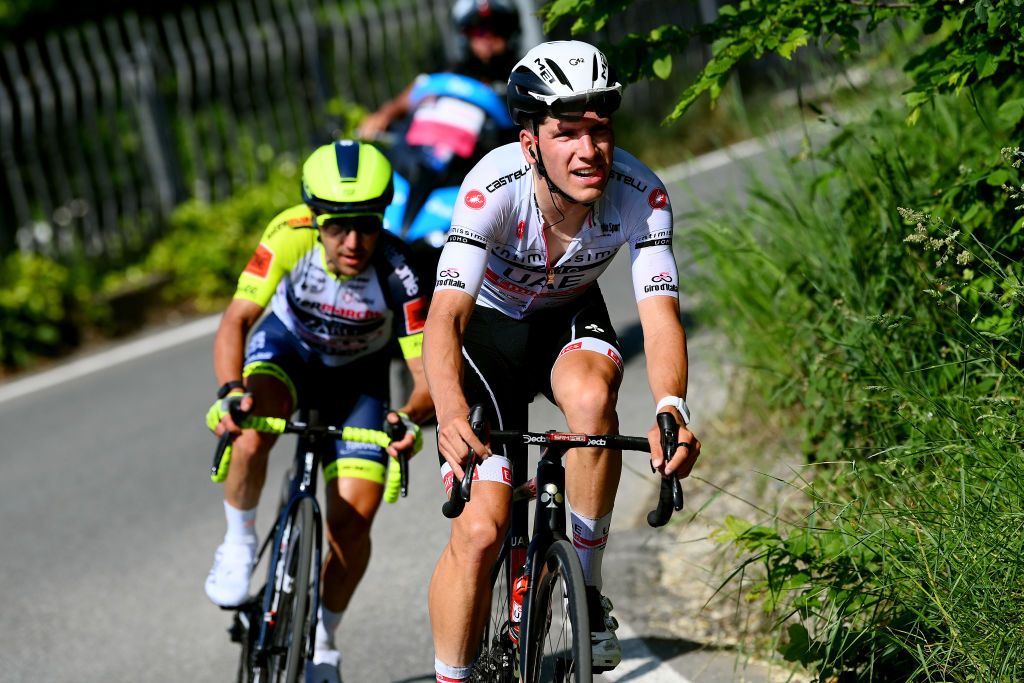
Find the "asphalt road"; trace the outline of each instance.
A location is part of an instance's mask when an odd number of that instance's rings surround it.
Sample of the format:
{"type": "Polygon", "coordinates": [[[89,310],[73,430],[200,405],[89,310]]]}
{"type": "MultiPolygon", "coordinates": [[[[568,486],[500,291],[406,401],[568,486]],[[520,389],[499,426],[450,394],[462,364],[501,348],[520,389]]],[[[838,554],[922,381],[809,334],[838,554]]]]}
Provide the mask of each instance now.
{"type": "MultiPolygon", "coordinates": [[[[209,604],[201,587],[224,527],[220,487],[209,483],[208,470],[214,443],[202,420],[215,388],[211,368],[211,321],[206,332],[154,352],[140,351],[131,359],[66,371],[49,387],[46,374],[0,386],[0,596],[6,618],[0,634],[0,682],[199,682],[232,680],[237,653],[226,632],[231,616],[209,604]]],[[[426,591],[430,573],[447,536],[447,523],[439,512],[443,498],[431,432],[423,452],[411,462],[411,497],[382,508],[374,529],[374,554],[365,579],[344,618],[339,635],[344,654],[343,674],[348,683],[433,681],[432,652],[426,609],[426,591]]],[[[626,259],[621,253],[601,285],[627,354],[627,374],[620,401],[622,432],[643,435],[648,428],[654,403],[646,387],[643,351],[626,259]]],[[[657,493],[657,482],[639,457],[624,473],[613,531],[621,536],[619,555],[605,564],[628,567],[645,561],[628,538],[657,493]]],[[[628,661],[605,681],[686,681],[675,670],[686,667],[692,647],[678,647],[654,656],[641,637],[643,623],[624,624],[628,661]]],[[[692,198],[721,199],[723,189],[743,186],[733,164],[706,160],[665,174],[684,185],[669,187],[676,209],[684,213],[692,198]]],[[[693,352],[702,338],[699,322],[686,317],[691,338],[691,394],[697,427],[723,399],[716,371],[693,352]]],[[[621,600],[656,599],[626,585],[626,572],[605,572],[607,588],[621,600]]],[[[269,482],[278,482],[294,442],[288,437],[274,451],[269,482]]],[[[558,415],[540,398],[531,416],[536,427],[560,427],[558,415]]],[[[270,526],[272,495],[265,494],[257,523],[262,534],[270,526]]],[[[731,678],[709,675],[692,681],[725,681],[731,678]]],[[[685,248],[679,255],[684,273],[687,267],[685,248]]],[[[685,224],[677,227],[685,244],[685,224]]],[[[138,342],[144,347],[157,337],[138,342]]]]}

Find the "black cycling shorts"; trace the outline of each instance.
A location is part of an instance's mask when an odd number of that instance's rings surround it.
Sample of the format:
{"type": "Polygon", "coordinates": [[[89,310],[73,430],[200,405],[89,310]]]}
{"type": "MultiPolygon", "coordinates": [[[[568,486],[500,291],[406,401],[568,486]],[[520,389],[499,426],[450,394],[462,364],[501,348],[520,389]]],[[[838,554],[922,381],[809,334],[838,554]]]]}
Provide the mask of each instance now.
{"type": "Polygon", "coordinates": [[[574,302],[552,309],[544,309],[519,321],[493,309],[477,305],[463,335],[463,389],[468,405],[483,404],[490,425],[495,429],[527,429],[529,404],[538,393],[542,393],[554,402],[550,381],[552,368],[560,355],[578,350],[589,350],[607,355],[622,370],[621,349],[599,289],[595,286],[574,302]]]}

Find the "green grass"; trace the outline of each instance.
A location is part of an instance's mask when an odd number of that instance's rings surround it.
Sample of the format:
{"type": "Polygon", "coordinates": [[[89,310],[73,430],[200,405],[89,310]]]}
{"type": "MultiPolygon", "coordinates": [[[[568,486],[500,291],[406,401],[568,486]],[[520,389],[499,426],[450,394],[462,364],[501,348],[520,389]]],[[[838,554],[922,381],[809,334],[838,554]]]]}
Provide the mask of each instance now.
{"type": "Polygon", "coordinates": [[[1016,681],[1024,677],[1024,591],[1021,587],[1024,478],[1021,448],[1022,347],[1019,213],[1002,185],[1021,186],[1019,171],[1000,155],[1019,124],[978,116],[1017,94],[1010,85],[1002,92],[974,92],[973,98],[943,99],[914,127],[907,127],[901,110],[882,109],[862,123],[849,125],[818,157],[815,169],[793,166],[775,172],[783,187],[762,188],[734,220],[721,219],[702,228],[701,281],[695,289],[706,292],[703,314],[728,333],[766,403],[793,415],[808,462],[817,463],[805,488],[810,515],[805,520],[756,526],[732,519],[722,533],[747,551],[746,562],[763,566],[766,578],[754,591],[779,618],[781,654],[803,665],[821,681],[1016,681]]]}

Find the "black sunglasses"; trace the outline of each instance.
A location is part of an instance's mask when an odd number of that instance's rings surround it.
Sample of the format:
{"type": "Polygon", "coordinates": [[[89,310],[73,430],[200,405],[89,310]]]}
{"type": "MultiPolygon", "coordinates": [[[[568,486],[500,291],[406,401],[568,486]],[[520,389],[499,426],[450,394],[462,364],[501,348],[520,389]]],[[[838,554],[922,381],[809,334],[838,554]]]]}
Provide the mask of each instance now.
{"type": "Polygon", "coordinates": [[[608,117],[618,109],[621,103],[622,96],[620,91],[609,89],[606,90],[565,97],[551,96],[542,96],[538,98],[545,102],[549,114],[556,118],[569,118],[582,116],[585,112],[592,111],[603,117],[608,117]]]}
{"type": "Polygon", "coordinates": [[[359,234],[364,236],[376,234],[383,229],[383,217],[379,214],[361,214],[357,215],[341,214],[323,214],[314,218],[315,225],[330,237],[338,237],[346,234],[354,230],[359,234]]]}

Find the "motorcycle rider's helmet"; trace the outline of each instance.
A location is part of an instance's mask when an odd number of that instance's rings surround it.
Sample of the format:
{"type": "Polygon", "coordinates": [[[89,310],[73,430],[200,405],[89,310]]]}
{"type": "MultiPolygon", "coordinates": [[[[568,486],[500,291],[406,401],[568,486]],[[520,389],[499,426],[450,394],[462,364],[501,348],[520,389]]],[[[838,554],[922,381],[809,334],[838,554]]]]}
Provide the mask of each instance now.
{"type": "Polygon", "coordinates": [[[339,215],[355,215],[376,214],[382,218],[386,207],[391,203],[394,192],[392,166],[383,153],[371,144],[350,140],[343,140],[319,147],[305,161],[302,171],[302,199],[316,213],[339,215]]]}
{"type": "Polygon", "coordinates": [[[617,80],[604,54],[594,46],[581,41],[552,41],[543,43],[533,48],[515,65],[509,78],[506,92],[508,109],[513,119],[521,125],[547,117],[587,111],[594,111],[603,116],[610,116],[621,105],[622,85],[617,80]]]}
{"type": "Polygon", "coordinates": [[[452,9],[452,21],[460,34],[465,34],[474,28],[488,29],[509,40],[520,31],[520,16],[518,8],[514,0],[455,0],[452,9]]]}

